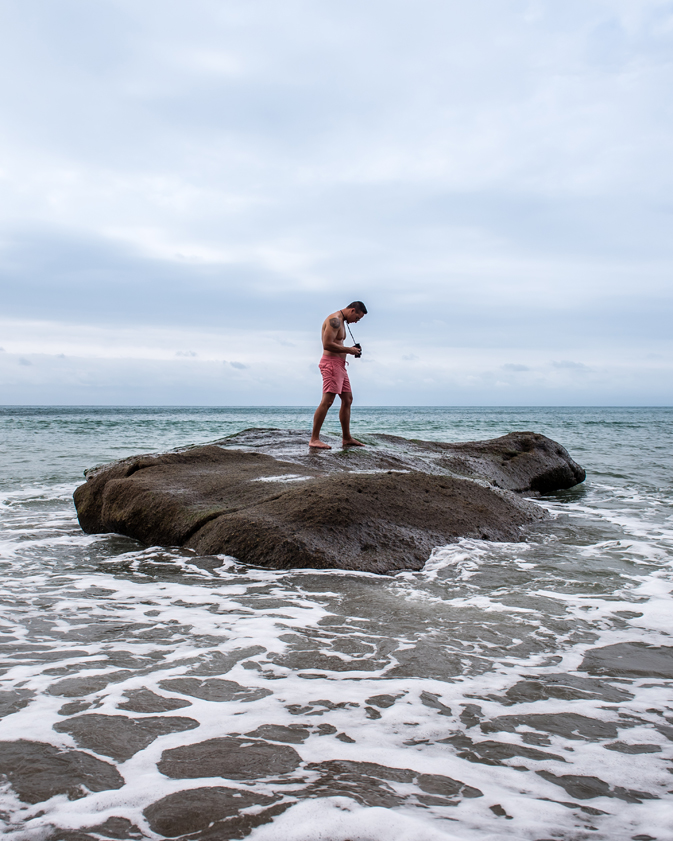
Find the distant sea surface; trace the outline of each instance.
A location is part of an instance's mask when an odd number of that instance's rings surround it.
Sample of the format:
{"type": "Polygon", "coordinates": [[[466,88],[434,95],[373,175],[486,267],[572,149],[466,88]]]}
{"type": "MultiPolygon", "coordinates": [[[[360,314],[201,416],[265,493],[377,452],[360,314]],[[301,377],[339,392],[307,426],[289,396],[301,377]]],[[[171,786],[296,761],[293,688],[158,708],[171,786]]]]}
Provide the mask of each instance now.
{"type": "MultiPolygon", "coordinates": [[[[532,528],[522,543],[498,544],[470,539],[435,549],[423,570],[386,577],[339,571],[274,571],[243,566],[235,558],[201,559],[187,550],[144,546],[115,534],[87,536],[79,528],[71,496],[88,467],[135,454],[212,441],[251,427],[307,429],[313,412],[307,408],[0,408],[0,649],[0,833],[14,841],[165,838],[270,841],[483,841],[487,839],[672,841],[673,829],[673,408],[364,408],[354,407],[352,432],[366,443],[371,432],[442,441],[484,440],[516,430],[538,431],[563,444],[588,473],[584,485],[539,499],[553,519],[532,528]],[[209,761],[194,763],[190,745],[210,742],[209,761]]],[[[326,430],[338,442],[335,409],[326,430]]]]}

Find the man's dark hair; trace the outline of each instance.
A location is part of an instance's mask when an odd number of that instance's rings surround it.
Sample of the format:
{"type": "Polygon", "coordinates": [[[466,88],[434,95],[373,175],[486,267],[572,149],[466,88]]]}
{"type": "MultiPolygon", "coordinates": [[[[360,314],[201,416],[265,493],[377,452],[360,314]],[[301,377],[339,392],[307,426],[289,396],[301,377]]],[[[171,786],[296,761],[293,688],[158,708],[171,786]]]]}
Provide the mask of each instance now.
{"type": "Polygon", "coordinates": [[[354,309],[359,312],[363,315],[367,315],[367,309],[363,302],[359,301],[354,301],[348,305],[347,309],[354,309]]]}

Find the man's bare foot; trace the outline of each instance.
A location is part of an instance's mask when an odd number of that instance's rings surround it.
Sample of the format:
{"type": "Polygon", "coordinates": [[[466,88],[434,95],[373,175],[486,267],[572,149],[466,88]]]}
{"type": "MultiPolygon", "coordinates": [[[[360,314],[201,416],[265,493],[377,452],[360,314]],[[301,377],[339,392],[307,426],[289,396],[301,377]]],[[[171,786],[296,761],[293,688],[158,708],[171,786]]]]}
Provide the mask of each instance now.
{"type": "Polygon", "coordinates": [[[331,449],[331,446],[323,442],[319,439],[314,439],[312,438],[309,442],[308,446],[312,448],[321,449],[331,449]]]}
{"type": "Polygon", "coordinates": [[[342,448],[353,447],[364,447],[365,445],[361,442],[360,442],[352,438],[347,440],[345,438],[342,442],[342,448]]]}

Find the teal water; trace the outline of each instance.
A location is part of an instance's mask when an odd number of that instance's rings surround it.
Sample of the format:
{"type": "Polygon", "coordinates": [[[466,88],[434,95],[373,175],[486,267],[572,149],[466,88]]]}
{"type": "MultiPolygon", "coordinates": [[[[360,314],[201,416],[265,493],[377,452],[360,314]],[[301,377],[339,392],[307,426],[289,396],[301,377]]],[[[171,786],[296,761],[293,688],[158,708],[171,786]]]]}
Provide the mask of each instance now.
{"type": "MultiPolygon", "coordinates": [[[[435,550],[423,571],[385,578],[341,572],[277,572],[244,567],[231,558],[214,567],[184,550],[151,548],[116,535],[85,536],[78,527],[71,496],[86,467],[131,455],[209,441],[252,427],[309,429],[312,408],[40,408],[0,407],[0,544],[3,671],[0,695],[0,746],[29,742],[88,755],[118,770],[121,787],[60,793],[30,803],[17,790],[10,762],[0,794],[0,826],[10,839],[171,838],[156,814],[190,814],[190,797],[206,792],[189,837],[346,841],[406,839],[671,839],[673,732],[673,582],[673,408],[355,408],[353,433],[365,441],[371,432],[429,440],[481,440],[528,428],[558,440],[587,471],[587,483],[540,500],[554,519],[529,533],[524,544],[496,544],[467,540],[435,550]],[[242,780],[214,774],[174,779],[159,770],[164,752],[210,739],[238,739],[244,733],[256,746],[291,745],[300,765],[279,776],[260,771],[242,780]],[[193,721],[189,728],[120,749],[129,722],[178,715],[193,721]],[[178,713],[131,709],[140,690],[180,703],[178,713]],[[632,663],[634,654],[650,663],[640,674],[632,663]],[[613,651],[626,663],[620,673],[608,656],[613,651]],[[254,827],[245,809],[262,816],[254,827]]],[[[326,428],[337,433],[336,411],[326,428]]]]}
{"type": "MultiPolygon", "coordinates": [[[[68,407],[42,408],[0,407],[0,481],[38,481],[48,475],[75,481],[81,476],[83,467],[137,453],[168,449],[192,442],[211,441],[250,427],[310,428],[314,408],[132,408],[68,407]]],[[[441,407],[355,408],[353,429],[360,435],[379,432],[426,440],[464,441],[489,439],[516,430],[531,428],[565,444],[580,463],[589,461],[595,470],[671,487],[671,444],[673,440],[673,408],[445,408],[441,407]]],[[[331,411],[324,429],[336,434],[339,429],[336,410],[331,411]]]]}

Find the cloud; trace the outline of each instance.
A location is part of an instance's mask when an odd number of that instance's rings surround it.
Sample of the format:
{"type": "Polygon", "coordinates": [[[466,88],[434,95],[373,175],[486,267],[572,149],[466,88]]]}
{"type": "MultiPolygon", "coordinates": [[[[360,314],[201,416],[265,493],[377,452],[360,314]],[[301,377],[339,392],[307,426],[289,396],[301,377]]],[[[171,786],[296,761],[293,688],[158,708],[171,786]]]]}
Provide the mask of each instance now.
{"type": "Polygon", "coordinates": [[[198,356],[197,352],[191,351],[176,351],[176,356],[181,357],[186,357],[193,358],[198,356]]]}
{"type": "MultiPolygon", "coordinates": [[[[127,404],[136,405],[173,405],[176,393],[186,405],[288,405],[313,406],[319,401],[321,388],[317,362],[319,357],[307,342],[299,358],[300,362],[273,352],[279,345],[257,334],[256,353],[247,370],[236,369],[218,357],[176,358],[170,344],[176,337],[168,330],[165,356],[102,356],[68,354],[65,358],[45,353],[31,355],[32,366],[19,366],[17,354],[0,354],[0,389],[4,403],[46,405],[55,403],[93,405],[127,404]],[[288,396],[288,372],[292,379],[292,390],[288,396]]],[[[627,350],[598,366],[592,364],[591,376],[576,376],[573,370],[541,366],[515,386],[501,379],[491,365],[491,352],[488,348],[457,354],[443,354],[425,359],[414,377],[408,377],[400,364],[395,338],[377,348],[377,356],[366,364],[354,359],[348,368],[357,407],[376,405],[618,405],[626,389],[634,403],[654,403],[662,382],[673,382],[673,360],[652,362],[646,365],[631,358],[627,350]]]]}
{"type": "Polygon", "coordinates": [[[240,362],[236,361],[231,361],[233,362],[230,362],[231,367],[241,370],[247,369],[249,366],[240,362]]]}
{"type": "MultiPolygon", "coordinates": [[[[367,368],[383,374],[385,353],[415,363],[427,385],[413,400],[489,399],[441,373],[459,359],[478,381],[484,371],[531,372],[541,349],[560,362],[534,368],[542,399],[579,401],[561,382],[568,355],[587,360],[596,394],[622,403],[645,398],[636,378],[619,376],[622,354],[641,360],[643,380],[649,382],[648,353],[671,359],[673,241],[670,237],[673,113],[662,107],[673,83],[673,12],[658,0],[571,0],[562,4],[420,1],[413,6],[386,2],[323,4],[195,0],[188,8],[175,0],[108,0],[96,8],[52,0],[37,19],[21,0],[7,0],[3,7],[0,53],[6,66],[0,85],[2,111],[0,241],[3,317],[14,325],[7,353],[73,352],[77,358],[168,360],[176,366],[232,357],[243,367],[276,360],[288,371],[314,363],[320,352],[319,326],[326,315],[351,300],[364,299],[370,311],[354,332],[367,348],[367,368]],[[49,323],[50,340],[31,327],[21,338],[19,326],[49,323]]],[[[511,399],[530,402],[530,376],[510,379],[511,399]]],[[[662,378],[649,394],[659,405],[673,400],[672,387],[662,378]]],[[[187,380],[169,395],[172,404],[195,394],[187,380]]],[[[273,387],[262,380],[255,385],[272,400],[273,387]]],[[[124,400],[111,380],[109,400],[124,400]]],[[[129,401],[137,392],[129,369],[129,401]]]]}
{"type": "Polygon", "coordinates": [[[574,371],[581,372],[587,371],[590,369],[585,364],[573,361],[567,360],[563,360],[561,361],[554,361],[551,363],[553,367],[560,369],[566,369],[574,371]]]}
{"type": "Polygon", "coordinates": [[[20,357],[18,361],[19,365],[24,366],[31,366],[33,363],[29,360],[23,357],[20,357]]]}
{"type": "Polygon", "coordinates": [[[501,366],[502,370],[513,372],[525,372],[531,370],[528,366],[520,364],[511,363],[507,363],[501,366]]]}

